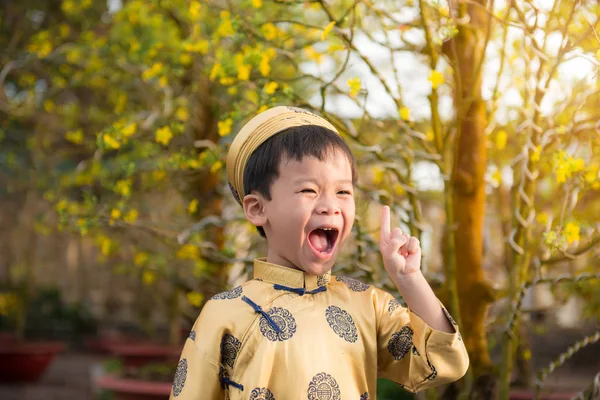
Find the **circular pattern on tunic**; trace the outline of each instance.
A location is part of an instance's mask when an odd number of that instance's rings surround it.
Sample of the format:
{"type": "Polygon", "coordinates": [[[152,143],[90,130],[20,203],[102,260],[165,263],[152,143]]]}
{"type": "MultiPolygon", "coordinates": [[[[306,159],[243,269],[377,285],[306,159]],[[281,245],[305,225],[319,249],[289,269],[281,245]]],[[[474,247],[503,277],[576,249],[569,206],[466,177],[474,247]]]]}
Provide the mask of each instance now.
{"type": "Polygon", "coordinates": [[[217,294],[212,297],[211,300],[218,300],[233,299],[239,297],[242,293],[242,288],[243,287],[239,286],[228,291],[217,294]]]}
{"type": "Polygon", "coordinates": [[[180,360],[176,369],[173,385],[173,394],[176,398],[182,391],[186,381],[187,373],[187,359],[183,358],[185,359],[180,360]]]}
{"type": "Polygon", "coordinates": [[[195,330],[192,330],[189,334],[188,338],[192,340],[193,341],[195,341],[196,335],[196,334],[195,330]]]}
{"type": "Polygon", "coordinates": [[[275,341],[284,341],[290,339],[295,333],[297,328],[295,319],[287,309],[276,307],[271,308],[267,313],[279,328],[281,332],[278,334],[264,316],[261,316],[259,327],[261,332],[268,340],[275,341]]]}
{"type": "Polygon", "coordinates": [[[336,280],[345,283],[348,288],[353,291],[358,292],[362,292],[368,289],[369,285],[359,281],[353,278],[344,276],[336,276],[336,280]]]}
{"type": "Polygon", "coordinates": [[[308,393],[308,400],[340,400],[340,390],[339,386],[334,378],[330,375],[326,373],[322,372],[314,376],[309,385],[307,393],[308,393]]]}
{"type": "Polygon", "coordinates": [[[221,356],[221,362],[228,365],[229,367],[233,368],[234,362],[241,347],[241,342],[231,334],[225,334],[222,339],[220,344],[221,356]]]}
{"type": "Polygon", "coordinates": [[[390,315],[399,307],[400,307],[400,303],[395,299],[391,299],[388,304],[388,311],[390,315]]]}
{"type": "Polygon", "coordinates": [[[388,350],[394,358],[396,360],[400,360],[412,349],[413,345],[412,340],[413,334],[413,330],[408,326],[404,326],[398,332],[394,333],[388,343],[388,350]]]}
{"type": "Polygon", "coordinates": [[[369,400],[370,398],[368,392],[363,393],[360,397],[360,400],[369,400]]]}
{"type": "Polygon", "coordinates": [[[446,308],[442,308],[444,313],[447,318],[453,325],[457,326],[457,324],[450,314],[447,310],[446,308]]]}
{"type": "Polygon", "coordinates": [[[275,400],[275,398],[271,391],[267,388],[254,388],[251,393],[249,400],[275,400]]]}
{"type": "Polygon", "coordinates": [[[355,343],[358,337],[356,326],[350,314],[344,310],[336,306],[329,306],[325,313],[326,319],[329,325],[336,334],[348,342],[355,343]]]}

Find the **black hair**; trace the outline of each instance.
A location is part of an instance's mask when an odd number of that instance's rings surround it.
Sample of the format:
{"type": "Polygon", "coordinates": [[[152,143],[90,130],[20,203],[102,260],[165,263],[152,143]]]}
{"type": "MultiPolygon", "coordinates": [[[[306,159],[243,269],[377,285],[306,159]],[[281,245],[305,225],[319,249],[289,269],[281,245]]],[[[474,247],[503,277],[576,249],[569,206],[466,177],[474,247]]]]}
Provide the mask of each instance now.
{"type": "MultiPolygon", "coordinates": [[[[286,129],[269,138],[256,149],[251,155],[244,170],[243,183],[245,192],[241,197],[254,192],[261,193],[267,200],[271,200],[270,191],[271,184],[279,177],[279,166],[283,158],[291,160],[300,161],[307,156],[311,156],[323,161],[330,154],[331,150],[340,150],[347,158],[351,166],[353,185],[357,179],[357,167],[355,158],[345,141],[336,133],[326,128],[315,125],[304,125],[286,129]]],[[[264,230],[260,225],[257,229],[262,237],[266,237],[264,230]]]]}

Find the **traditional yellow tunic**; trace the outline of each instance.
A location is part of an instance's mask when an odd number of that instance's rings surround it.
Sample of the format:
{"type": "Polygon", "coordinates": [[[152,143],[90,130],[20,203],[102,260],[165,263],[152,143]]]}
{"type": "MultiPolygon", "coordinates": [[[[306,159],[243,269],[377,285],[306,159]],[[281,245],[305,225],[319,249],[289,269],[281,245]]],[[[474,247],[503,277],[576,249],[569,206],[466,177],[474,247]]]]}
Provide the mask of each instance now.
{"type": "Polygon", "coordinates": [[[419,317],[398,303],[389,293],[351,278],[327,275],[315,276],[257,259],[254,266],[254,279],[226,292],[216,295],[206,303],[186,341],[176,372],[171,397],[178,400],[244,399],[257,400],[307,399],[312,400],[375,399],[377,377],[384,377],[396,382],[411,392],[457,380],[465,374],[469,363],[466,350],[455,323],[444,307],[446,315],[455,328],[455,333],[446,333],[432,329],[419,317]]]}

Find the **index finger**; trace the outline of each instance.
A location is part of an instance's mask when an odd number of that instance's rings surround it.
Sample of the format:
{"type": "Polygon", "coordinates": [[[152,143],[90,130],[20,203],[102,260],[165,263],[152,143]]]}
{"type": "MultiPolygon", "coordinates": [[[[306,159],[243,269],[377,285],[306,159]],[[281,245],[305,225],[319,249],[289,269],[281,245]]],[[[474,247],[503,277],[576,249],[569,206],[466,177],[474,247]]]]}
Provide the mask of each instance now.
{"type": "Polygon", "coordinates": [[[382,208],[381,224],[380,233],[380,240],[387,240],[390,236],[391,223],[390,220],[390,209],[387,205],[382,208]]]}

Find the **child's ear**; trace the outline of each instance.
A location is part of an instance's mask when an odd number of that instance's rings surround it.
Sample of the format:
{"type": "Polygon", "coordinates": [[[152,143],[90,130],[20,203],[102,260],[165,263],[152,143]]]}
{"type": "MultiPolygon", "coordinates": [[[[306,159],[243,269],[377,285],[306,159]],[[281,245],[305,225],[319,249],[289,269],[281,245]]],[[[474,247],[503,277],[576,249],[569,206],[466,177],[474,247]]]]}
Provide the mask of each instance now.
{"type": "Polygon", "coordinates": [[[244,211],[245,213],[246,219],[256,226],[264,226],[267,221],[264,205],[265,200],[263,196],[259,194],[249,194],[244,197],[242,202],[244,211]]]}

